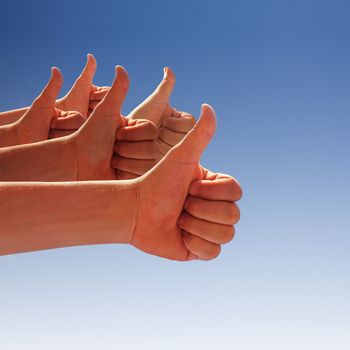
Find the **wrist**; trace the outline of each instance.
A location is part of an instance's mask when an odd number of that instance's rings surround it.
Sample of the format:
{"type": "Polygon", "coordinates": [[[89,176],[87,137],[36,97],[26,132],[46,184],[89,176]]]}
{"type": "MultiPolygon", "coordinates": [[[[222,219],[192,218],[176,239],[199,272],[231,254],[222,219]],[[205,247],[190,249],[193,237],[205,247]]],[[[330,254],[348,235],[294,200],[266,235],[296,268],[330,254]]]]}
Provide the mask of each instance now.
{"type": "Polygon", "coordinates": [[[75,181],[77,178],[77,158],[74,146],[69,137],[61,137],[63,138],[57,139],[5,148],[0,149],[0,181],[44,181],[48,182],[57,181],[75,181]]]}
{"type": "Polygon", "coordinates": [[[106,188],[104,195],[104,205],[99,207],[104,209],[101,212],[102,214],[99,219],[104,229],[100,231],[105,233],[105,239],[106,243],[115,243],[132,244],[133,235],[136,227],[137,211],[137,185],[135,180],[127,181],[121,181],[111,181],[105,184],[106,188]]]}

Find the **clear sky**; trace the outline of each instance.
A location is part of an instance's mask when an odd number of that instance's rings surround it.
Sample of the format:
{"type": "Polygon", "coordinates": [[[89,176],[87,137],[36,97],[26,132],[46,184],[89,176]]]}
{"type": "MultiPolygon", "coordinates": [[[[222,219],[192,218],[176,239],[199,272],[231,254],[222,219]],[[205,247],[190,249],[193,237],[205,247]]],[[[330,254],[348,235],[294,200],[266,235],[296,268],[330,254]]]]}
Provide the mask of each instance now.
{"type": "Polygon", "coordinates": [[[49,78],[49,68],[55,65],[61,69],[65,78],[64,93],[70,86],[85,63],[85,54],[94,52],[99,64],[95,84],[111,84],[115,64],[123,64],[130,73],[131,89],[123,109],[126,114],[152,91],[161,78],[163,65],[172,67],[177,75],[177,85],[172,100],[174,107],[198,115],[202,102],[211,103],[217,111],[219,129],[203,158],[203,165],[213,170],[233,174],[242,184],[245,194],[240,204],[242,216],[235,239],[225,247],[217,260],[209,262],[177,263],[150,256],[126,246],[89,246],[0,257],[0,350],[121,349],[168,349],[273,350],[350,349],[350,203],[350,2],[338,0],[127,1],[12,1],[2,3],[0,12],[1,78],[0,111],[30,104],[49,78]]]}

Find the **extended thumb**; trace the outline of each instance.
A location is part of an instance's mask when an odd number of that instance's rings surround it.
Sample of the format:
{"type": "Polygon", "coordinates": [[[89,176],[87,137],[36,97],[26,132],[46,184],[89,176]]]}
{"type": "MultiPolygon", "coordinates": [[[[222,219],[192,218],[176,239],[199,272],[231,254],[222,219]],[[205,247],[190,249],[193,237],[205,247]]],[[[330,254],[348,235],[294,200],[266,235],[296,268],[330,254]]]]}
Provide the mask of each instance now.
{"type": "Polygon", "coordinates": [[[74,85],[79,84],[87,85],[91,84],[91,87],[96,70],[97,66],[97,62],[95,58],[92,54],[88,54],[87,57],[87,61],[85,66],[81,74],[74,85]]]}
{"type": "Polygon", "coordinates": [[[45,109],[49,108],[54,107],[57,97],[62,86],[63,80],[62,74],[58,68],[54,67],[51,70],[51,75],[50,79],[48,83],[44,88],[39,96],[34,100],[32,107],[34,109],[38,108],[39,109],[45,109]]]}
{"type": "Polygon", "coordinates": [[[159,101],[159,102],[168,103],[171,95],[173,91],[175,85],[176,79],[174,72],[168,67],[166,67],[162,70],[164,71],[164,75],[162,80],[153,94],[151,95],[159,101]]]}
{"type": "Polygon", "coordinates": [[[216,128],[216,117],[214,109],[208,104],[203,104],[201,109],[201,113],[200,117],[198,121],[194,127],[177,146],[174,147],[173,150],[175,154],[181,156],[181,161],[190,162],[199,162],[201,155],[212,138],[215,132],[216,128]]]}
{"type": "Polygon", "coordinates": [[[122,125],[123,121],[121,117],[121,108],[127,94],[129,83],[128,75],[125,69],[118,65],[115,70],[115,78],[111,87],[102,100],[96,107],[83,127],[84,130],[99,133],[115,133],[115,130],[122,125]]]}

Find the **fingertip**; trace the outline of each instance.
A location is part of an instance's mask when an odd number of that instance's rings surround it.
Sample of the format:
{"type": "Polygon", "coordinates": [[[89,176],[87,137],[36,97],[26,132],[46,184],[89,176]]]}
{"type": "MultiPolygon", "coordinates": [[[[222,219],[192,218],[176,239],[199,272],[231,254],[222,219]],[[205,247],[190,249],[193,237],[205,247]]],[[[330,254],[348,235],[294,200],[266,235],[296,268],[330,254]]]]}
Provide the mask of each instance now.
{"type": "Polygon", "coordinates": [[[129,79],[127,70],[122,66],[121,65],[117,65],[116,67],[115,65],[115,72],[116,76],[115,81],[116,82],[121,86],[127,89],[129,86],[129,79]]]}
{"type": "Polygon", "coordinates": [[[128,75],[126,68],[120,65],[116,65],[115,68],[116,75],[117,74],[123,74],[128,75]]]}
{"type": "Polygon", "coordinates": [[[60,70],[58,69],[60,68],[58,68],[54,66],[55,67],[51,67],[51,77],[59,79],[60,78],[62,78],[62,74],[60,70]]]}
{"type": "Polygon", "coordinates": [[[56,67],[52,67],[51,70],[51,74],[50,79],[48,85],[52,86],[56,86],[59,90],[63,83],[63,77],[61,71],[56,67]]]}
{"type": "Polygon", "coordinates": [[[91,65],[96,66],[97,64],[96,58],[95,58],[93,54],[89,53],[87,55],[87,65],[91,65]]]}
{"type": "Polygon", "coordinates": [[[163,81],[166,81],[172,84],[175,84],[176,80],[175,74],[174,73],[170,67],[164,67],[163,70],[164,74],[163,77],[163,81]]]}
{"type": "Polygon", "coordinates": [[[215,134],[214,133],[216,129],[216,115],[215,111],[211,105],[204,103],[201,107],[201,114],[199,119],[197,123],[198,124],[204,125],[208,133],[213,134],[215,134]]]}

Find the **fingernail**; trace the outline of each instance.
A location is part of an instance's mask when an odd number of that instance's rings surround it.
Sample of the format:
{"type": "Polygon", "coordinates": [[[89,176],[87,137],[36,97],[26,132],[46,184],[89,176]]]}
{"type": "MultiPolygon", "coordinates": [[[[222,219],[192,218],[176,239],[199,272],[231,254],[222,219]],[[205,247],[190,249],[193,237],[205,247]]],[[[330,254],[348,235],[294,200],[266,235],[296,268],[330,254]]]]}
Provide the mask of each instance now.
{"type": "Polygon", "coordinates": [[[163,70],[164,75],[163,78],[164,80],[167,76],[168,70],[168,67],[164,67],[163,70]]]}

